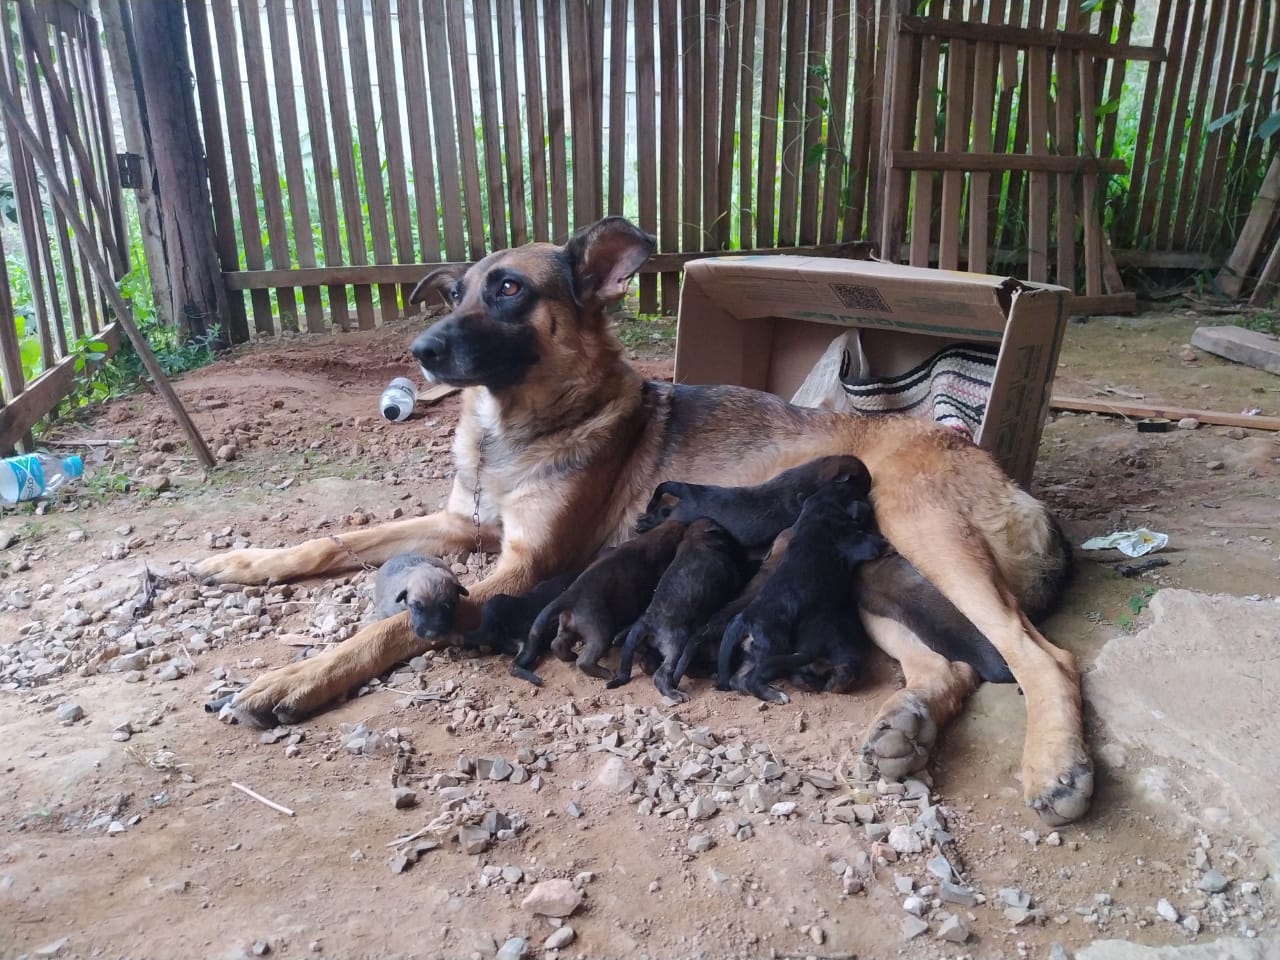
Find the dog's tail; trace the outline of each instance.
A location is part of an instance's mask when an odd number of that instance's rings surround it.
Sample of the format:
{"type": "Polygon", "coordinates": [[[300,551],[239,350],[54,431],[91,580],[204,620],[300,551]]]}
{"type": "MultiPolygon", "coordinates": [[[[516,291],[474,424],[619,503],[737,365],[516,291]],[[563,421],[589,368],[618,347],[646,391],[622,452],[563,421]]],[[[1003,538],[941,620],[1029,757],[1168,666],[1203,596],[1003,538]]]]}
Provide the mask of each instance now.
{"type": "Polygon", "coordinates": [[[560,623],[561,604],[557,601],[553,601],[540,612],[531,627],[530,632],[513,661],[509,671],[512,675],[538,686],[542,686],[542,680],[532,669],[537,663],[558,631],[560,623]]]}
{"type": "Polygon", "coordinates": [[[617,646],[621,640],[622,649],[619,670],[606,684],[606,688],[612,689],[622,686],[629,682],[632,676],[632,669],[635,652],[641,642],[651,641],[651,630],[644,620],[639,620],[628,629],[620,632],[614,639],[612,645],[617,646]]]}
{"type": "Polygon", "coordinates": [[[746,637],[748,630],[744,616],[740,613],[731,621],[725,629],[720,643],[719,650],[717,674],[717,689],[724,691],[732,689],[730,682],[732,677],[733,669],[733,653],[739,647],[746,637]]]}

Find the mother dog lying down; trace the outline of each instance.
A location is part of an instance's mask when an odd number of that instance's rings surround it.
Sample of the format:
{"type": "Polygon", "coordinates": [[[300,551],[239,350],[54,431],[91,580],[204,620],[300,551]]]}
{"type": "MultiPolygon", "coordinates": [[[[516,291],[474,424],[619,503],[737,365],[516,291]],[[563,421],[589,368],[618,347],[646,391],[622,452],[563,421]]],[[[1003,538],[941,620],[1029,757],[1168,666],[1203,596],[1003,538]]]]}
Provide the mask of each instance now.
{"type": "MultiPolygon", "coordinates": [[[[378,564],[407,549],[437,555],[470,550],[478,532],[487,550],[500,552],[493,570],[460,601],[454,631],[472,629],[483,601],[497,594],[519,595],[544,578],[584,567],[599,548],[626,539],[660,481],[749,486],[822,455],[850,454],[862,459],[874,479],[871,494],[881,533],[998,649],[1024,692],[1027,714],[1022,779],[1026,801],[1053,825],[1083,816],[1093,787],[1092,768],[1083,740],[1079,676],[1072,656],[1042,637],[1024,611],[1047,611],[1057,599],[1069,560],[1066,544],[1044,507],[1005,476],[990,456],[949,429],[909,416],[860,417],[792,406],[769,394],[733,386],[687,387],[644,380],[625,360],[606,313],[653,250],[654,240],[620,217],[611,217],[577,231],[563,246],[537,243],[492,254],[464,271],[437,271],[421,281],[413,297],[441,288],[453,311],[417,337],[411,349],[431,380],[466,387],[453,450],[458,472],[444,511],[278,549],[244,549],[206,558],[196,573],[215,582],[257,583],[351,570],[355,555],[378,564]]],[[[867,611],[862,616],[874,643],[901,663],[906,683],[881,706],[863,745],[864,756],[890,775],[922,766],[939,729],[957,713],[977,681],[972,667],[937,655],[918,635],[920,615],[910,625],[867,611]]],[[[237,695],[239,714],[266,724],[295,721],[322,708],[355,685],[450,638],[418,639],[405,612],[367,627],[331,651],[266,673],[237,695]]],[[[924,581],[921,603],[945,606],[924,581]]]]}

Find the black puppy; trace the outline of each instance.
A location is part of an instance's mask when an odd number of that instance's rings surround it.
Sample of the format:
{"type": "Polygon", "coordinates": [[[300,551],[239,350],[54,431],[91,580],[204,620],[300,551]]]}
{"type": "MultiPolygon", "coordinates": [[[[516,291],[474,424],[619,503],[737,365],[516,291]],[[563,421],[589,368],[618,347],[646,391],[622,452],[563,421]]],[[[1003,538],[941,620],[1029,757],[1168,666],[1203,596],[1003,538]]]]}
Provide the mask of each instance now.
{"type": "Polygon", "coordinates": [[[787,696],[766,682],[774,677],[825,655],[834,667],[833,685],[847,684],[855,676],[866,642],[858,613],[854,584],[858,566],[879,556],[887,545],[874,528],[872,508],[849,483],[830,483],[806,499],[784,555],[757,595],[725,630],[720,647],[718,677],[720,689],[736,689],[773,702],[787,702],[787,696]],[[732,671],[733,653],[741,645],[745,655],[737,672],[732,671]]]}
{"type": "Polygon", "coordinates": [[[488,599],[481,607],[479,626],[462,637],[462,646],[471,649],[487,648],[494,653],[516,654],[521,644],[528,636],[532,624],[540,611],[560,596],[576,580],[576,573],[567,573],[540,582],[524,595],[518,596],[499,594],[488,599]]]}
{"type": "Polygon", "coordinates": [[[829,456],[816,459],[782,472],[766,482],[752,487],[725,487],[669,481],[661,483],[656,489],[645,512],[636,523],[636,530],[645,531],[668,519],[690,522],[700,517],[709,517],[715,520],[746,548],[756,551],[768,547],[779,533],[796,522],[806,498],[825,485],[836,482],[849,485],[855,498],[866,498],[871,486],[871,478],[864,464],[853,456],[829,456]]]}
{"type": "Polygon", "coordinates": [[[633,657],[641,643],[661,654],[661,662],[653,672],[655,686],[664,696],[683,701],[690,699],[672,683],[677,661],[691,636],[707,619],[740,591],[746,579],[749,561],[742,546],[714,519],[700,518],[689,524],[673,560],[661,577],[649,605],[642,616],[625,634],[619,671],[606,685],[610,688],[621,686],[631,679],[633,657]]]}
{"type": "Polygon", "coordinates": [[[686,523],[674,520],[663,523],[623,544],[593,561],[562,595],[539,613],[511,667],[512,674],[540,686],[541,680],[532,670],[549,643],[553,652],[562,660],[573,660],[573,644],[580,638],[583,645],[576,662],[580,670],[604,680],[611,674],[598,663],[609,648],[614,637],[638,618],[649,604],[658,581],[674,556],[686,529],[686,523]]]}

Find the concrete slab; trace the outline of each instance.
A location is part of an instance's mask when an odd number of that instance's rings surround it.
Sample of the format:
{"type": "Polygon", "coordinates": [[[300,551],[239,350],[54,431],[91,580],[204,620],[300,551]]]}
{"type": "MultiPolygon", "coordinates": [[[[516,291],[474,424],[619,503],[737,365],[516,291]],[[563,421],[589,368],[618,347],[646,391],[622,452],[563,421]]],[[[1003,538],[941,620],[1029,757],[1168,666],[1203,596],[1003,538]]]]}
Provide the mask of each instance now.
{"type": "Polygon", "coordinates": [[[1220,940],[1206,943],[1173,946],[1153,947],[1117,940],[1096,941],[1075,954],[1076,960],[1280,960],[1280,941],[1237,938],[1225,938],[1220,940]]]}
{"type": "Polygon", "coordinates": [[[1150,605],[1151,625],[1141,631],[1116,637],[1103,647],[1085,678],[1085,695],[1112,738],[1177,762],[1181,787],[1201,806],[1226,805],[1275,863],[1280,863],[1280,726],[1276,723],[1280,691],[1280,599],[1255,600],[1166,588],[1153,596],[1150,605]]]}
{"type": "Polygon", "coordinates": [[[1191,338],[1192,345],[1213,354],[1275,374],[1280,374],[1280,338],[1265,335],[1259,332],[1234,326],[1197,327],[1191,338]]]}

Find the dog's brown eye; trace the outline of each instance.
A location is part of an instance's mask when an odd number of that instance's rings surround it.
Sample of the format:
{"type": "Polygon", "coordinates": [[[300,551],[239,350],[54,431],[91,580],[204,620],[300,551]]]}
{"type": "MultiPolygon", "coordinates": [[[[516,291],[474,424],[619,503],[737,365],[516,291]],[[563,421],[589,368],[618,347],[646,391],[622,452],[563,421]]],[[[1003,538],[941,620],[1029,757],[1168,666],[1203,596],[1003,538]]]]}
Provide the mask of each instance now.
{"type": "Polygon", "coordinates": [[[522,289],[520,284],[513,280],[507,279],[502,282],[499,288],[500,295],[506,297],[512,297],[517,295],[522,289]]]}

